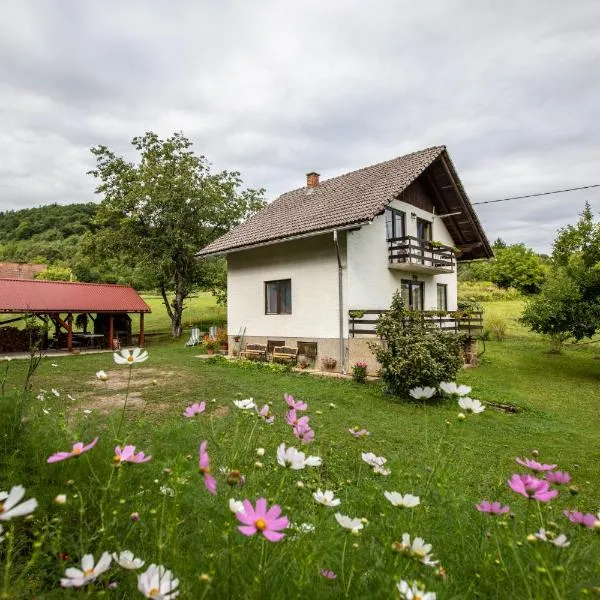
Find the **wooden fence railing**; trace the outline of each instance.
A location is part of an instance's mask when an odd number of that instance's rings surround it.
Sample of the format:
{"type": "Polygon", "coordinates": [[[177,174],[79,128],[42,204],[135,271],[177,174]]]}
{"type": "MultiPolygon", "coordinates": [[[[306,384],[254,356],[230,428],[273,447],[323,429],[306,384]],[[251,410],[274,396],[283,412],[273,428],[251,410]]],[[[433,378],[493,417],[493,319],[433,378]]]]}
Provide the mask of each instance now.
{"type": "MultiPolygon", "coordinates": [[[[408,318],[421,319],[430,324],[455,333],[465,333],[470,337],[474,337],[480,334],[483,329],[483,311],[459,311],[445,313],[441,313],[437,311],[424,311],[416,312],[408,318]]],[[[352,338],[357,334],[366,335],[376,335],[375,326],[380,315],[389,312],[385,310],[363,309],[350,311],[349,322],[349,333],[352,338]]]]}

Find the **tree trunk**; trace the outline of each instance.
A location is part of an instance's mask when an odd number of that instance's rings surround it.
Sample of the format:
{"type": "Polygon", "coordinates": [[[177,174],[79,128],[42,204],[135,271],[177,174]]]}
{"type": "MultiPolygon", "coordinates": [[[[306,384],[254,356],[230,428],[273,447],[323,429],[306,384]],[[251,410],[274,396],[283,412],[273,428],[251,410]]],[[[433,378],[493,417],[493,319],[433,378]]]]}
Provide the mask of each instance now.
{"type": "Polygon", "coordinates": [[[182,323],[183,303],[188,294],[176,283],[175,296],[171,302],[169,302],[165,286],[161,286],[161,293],[168,315],[171,320],[172,338],[178,339],[181,335],[183,330],[182,323]]]}

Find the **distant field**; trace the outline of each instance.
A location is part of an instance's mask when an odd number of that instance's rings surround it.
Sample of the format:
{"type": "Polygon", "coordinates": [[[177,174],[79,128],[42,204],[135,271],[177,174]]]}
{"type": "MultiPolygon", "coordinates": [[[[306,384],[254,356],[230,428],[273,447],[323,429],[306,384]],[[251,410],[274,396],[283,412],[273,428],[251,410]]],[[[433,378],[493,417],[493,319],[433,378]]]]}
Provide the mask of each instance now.
{"type": "MultiPolygon", "coordinates": [[[[226,320],[226,307],[217,305],[215,297],[209,292],[197,292],[185,302],[185,308],[183,314],[183,326],[185,331],[196,325],[205,331],[210,325],[223,326],[226,320]]],[[[141,294],[144,300],[152,309],[152,313],[146,316],[145,328],[148,333],[170,332],[171,324],[161,296],[155,295],[149,295],[141,294]]],[[[138,330],[135,324],[134,331],[138,330]]]]}

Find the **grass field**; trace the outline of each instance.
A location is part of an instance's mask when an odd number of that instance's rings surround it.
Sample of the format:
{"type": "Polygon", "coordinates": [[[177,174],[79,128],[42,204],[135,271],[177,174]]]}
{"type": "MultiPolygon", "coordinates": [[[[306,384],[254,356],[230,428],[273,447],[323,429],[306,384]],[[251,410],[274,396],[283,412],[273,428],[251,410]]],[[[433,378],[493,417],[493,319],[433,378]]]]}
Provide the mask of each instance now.
{"type": "MultiPolygon", "coordinates": [[[[1,420],[0,490],[21,482],[40,504],[32,521],[12,521],[18,550],[9,571],[10,598],[65,598],[81,596],[81,590],[60,590],[59,579],[84,553],[130,549],[139,557],[169,566],[179,579],[182,598],[284,598],[310,597],[397,598],[396,581],[417,579],[441,598],[577,598],[600,586],[600,535],[570,523],[561,513],[566,508],[597,512],[600,508],[600,453],[597,393],[600,380],[600,361],[593,347],[571,348],[561,355],[548,355],[539,340],[515,337],[505,342],[488,342],[479,368],[462,371],[460,381],[473,386],[473,395],[483,401],[514,405],[519,412],[507,413],[489,406],[484,413],[459,422],[455,400],[428,406],[396,400],[381,393],[380,386],[232,366],[194,358],[195,350],[174,346],[151,348],[149,361],[133,367],[130,398],[122,435],[116,435],[127,384],[128,368],[114,365],[110,354],[44,360],[34,379],[34,390],[56,388],[61,398],[48,394],[25,405],[26,424],[19,427],[7,417],[1,420]],[[509,489],[505,481],[520,468],[514,458],[529,456],[535,448],[541,461],[555,463],[572,474],[576,496],[563,488],[556,499],[545,505],[526,500],[509,489]],[[301,447],[285,422],[284,391],[306,401],[316,440],[302,449],[322,458],[322,466],[292,472],[277,465],[276,450],[280,442],[301,447]],[[260,495],[280,505],[292,524],[278,544],[240,534],[227,498],[256,500],[260,495]],[[424,537],[445,571],[425,566],[397,549],[404,532],[424,537]],[[111,467],[116,438],[124,438],[154,457],[148,464],[111,467]],[[45,457],[58,450],[66,450],[74,439],[88,441],[98,435],[101,441],[83,457],[47,466],[45,457]],[[205,489],[197,467],[197,448],[206,439],[219,492],[214,497],[205,489]],[[268,402],[276,418],[273,426],[232,406],[232,399],[253,396],[260,406],[268,402]],[[571,544],[565,550],[526,538],[541,527],[566,534],[571,544]],[[396,509],[382,496],[385,490],[419,495],[422,504],[413,509],[396,509]],[[484,498],[510,504],[511,514],[498,518],[478,513],[473,506],[484,498]],[[387,458],[390,476],[374,474],[359,456],[368,451],[387,458]],[[336,511],[367,520],[357,536],[340,527],[333,517],[336,511]],[[318,505],[310,495],[318,488],[331,490],[343,501],[337,510],[318,505]],[[180,415],[189,403],[207,401],[206,412],[190,420],[180,415]],[[225,480],[233,468],[246,475],[245,487],[229,487],[225,480]],[[355,425],[369,430],[370,436],[358,441],[347,430],[355,425]],[[27,562],[34,540],[42,540],[38,555],[29,567],[27,562]],[[106,369],[110,378],[106,385],[94,378],[96,369],[106,369]],[[319,574],[324,567],[337,573],[333,581],[319,574]],[[67,493],[67,504],[55,505],[54,496],[67,493]],[[132,524],[130,513],[138,512],[141,520],[132,524]],[[263,457],[256,456],[257,447],[266,449],[263,457]]],[[[88,588],[120,599],[137,597],[135,575],[114,567],[88,588]],[[117,590],[106,589],[110,582],[118,584],[117,590]]],[[[26,364],[11,363],[2,415],[10,415],[26,364]]]]}

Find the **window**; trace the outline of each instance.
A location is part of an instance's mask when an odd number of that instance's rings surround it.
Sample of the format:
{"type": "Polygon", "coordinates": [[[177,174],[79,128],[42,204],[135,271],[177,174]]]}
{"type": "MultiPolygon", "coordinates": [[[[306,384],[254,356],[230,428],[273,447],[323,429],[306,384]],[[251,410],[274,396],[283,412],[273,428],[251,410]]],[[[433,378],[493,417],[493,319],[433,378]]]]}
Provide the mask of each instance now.
{"type": "Polygon", "coordinates": [[[432,222],[419,218],[417,218],[417,237],[419,240],[432,241],[432,222]]]}
{"type": "Polygon", "coordinates": [[[269,281],[265,282],[265,314],[291,314],[292,310],[291,283],[291,278],[285,280],[269,281]]]}
{"type": "Polygon", "coordinates": [[[424,286],[423,282],[407,280],[401,280],[401,295],[404,300],[406,308],[412,310],[423,310],[424,290],[424,286]]]}
{"type": "Polygon", "coordinates": [[[387,208],[385,212],[386,222],[386,235],[388,240],[395,238],[400,238],[405,236],[405,213],[393,208],[387,208]]]}
{"type": "Polygon", "coordinates": [[[441,311],[448,311],[447,294],[447,284],[437,284],[437,309],[441,311]]]}

